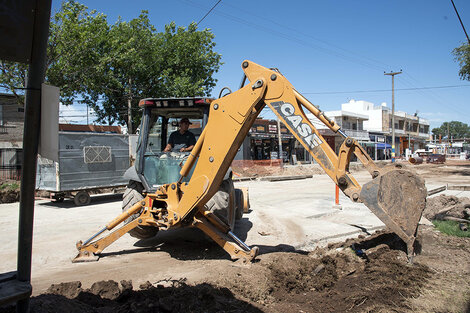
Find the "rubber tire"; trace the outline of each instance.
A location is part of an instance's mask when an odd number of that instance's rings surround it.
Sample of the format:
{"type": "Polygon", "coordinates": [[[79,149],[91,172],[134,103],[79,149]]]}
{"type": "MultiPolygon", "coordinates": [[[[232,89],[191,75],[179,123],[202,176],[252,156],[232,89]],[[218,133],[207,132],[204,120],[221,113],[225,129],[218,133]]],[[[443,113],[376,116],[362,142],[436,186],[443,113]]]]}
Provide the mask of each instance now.
{"type": "Polygon", "coordinates": [[[84,191],[79,191],[74,197],[74,201],[75,205],[80,206],[82,206],[90,204],[91,200],[91,198],[88,192],[84,191]]]}
{"type": "Polygon", "coordinates": [[[59,203],[63,203],[65,198],[63,197],[65,196],[54,196],[53,199],[54,201],[52,202],[59,203]]]}
{"type": "Polygon", "coordinates": [[[229,179],[224,180],[220,186],[218,191],[214,195],[206,204],[206,209],[212,212],[220,219],[228,225],[231,229],[233,231],[235,227],[236,212],[235,189],[231,178],[227,178],[229,179]]]}
{"type": "Polygon", "coordinates": [[[242,218],[244,211],[243,213],[243,208],[244,198],[243,191],[240,189],[235,189],[235,193],[236,209],[236,220],[240,220],[242,218]]]}
{"type": "MultiPolygon", "coordinates": [[[[131,207],[136,203],[144,199],[143,194],[143,186],[141,183],[134,181],[130,181],[123,195],[122,210],[123,212],[131,207]]],[[[158,233],[158,228],[154,227],[146,226],[138,226],[128,232],[132,237],[139,239],[145,239],[153,237],[158,233]]],[[[140,214],[140,212],[131,216],[125,220],[125,224],[130,222],[137,218],[140,214]]]]}

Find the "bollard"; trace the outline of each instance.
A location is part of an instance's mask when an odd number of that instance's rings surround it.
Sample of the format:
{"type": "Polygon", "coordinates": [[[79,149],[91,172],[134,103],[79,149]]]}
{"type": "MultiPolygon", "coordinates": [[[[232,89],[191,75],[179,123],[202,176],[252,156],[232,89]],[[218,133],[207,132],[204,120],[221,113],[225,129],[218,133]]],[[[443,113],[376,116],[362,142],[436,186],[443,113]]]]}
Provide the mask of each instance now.
{"type": "Polygon", "coordinates": [[[333,208],[341,210],[342,208],[342,207],[339,203],[339,189],[338,185],[335,184],[335,205],[334,203],[333,208]]]}

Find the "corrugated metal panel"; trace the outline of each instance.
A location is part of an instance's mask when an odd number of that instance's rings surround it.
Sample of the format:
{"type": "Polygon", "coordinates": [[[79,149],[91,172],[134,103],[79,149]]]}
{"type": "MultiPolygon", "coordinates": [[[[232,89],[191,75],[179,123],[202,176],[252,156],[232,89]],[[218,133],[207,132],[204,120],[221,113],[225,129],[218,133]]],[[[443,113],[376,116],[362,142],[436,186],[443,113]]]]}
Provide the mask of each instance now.
{"type": "Polygon", "coordinates": [[[77,133],[73,133],[59,132],[59,152],[58,175],[54,174],[57,187],[51,189],[53,178],[52,173],[55,171],[51,165],[44,165],[40,166],[38,161],[38,177],[40,173],[44,176],[37,179],[37,188],[42,190],[59,191],[66,191],[101,187],[102,188],[123,185],[128,183],[123,177],[124,172],[129,168],[129,143],[127,135],[111,134],[77,133]]]}

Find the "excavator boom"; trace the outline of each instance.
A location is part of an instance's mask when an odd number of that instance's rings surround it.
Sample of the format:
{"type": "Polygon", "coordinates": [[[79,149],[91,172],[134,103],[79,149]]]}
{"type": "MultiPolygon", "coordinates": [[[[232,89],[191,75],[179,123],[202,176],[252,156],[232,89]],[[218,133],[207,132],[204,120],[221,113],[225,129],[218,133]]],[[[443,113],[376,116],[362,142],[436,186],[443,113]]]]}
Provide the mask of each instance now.
{"type": "MultiPolygon", "coordinates": [[[[248,132],[261,111],[265,106],[269,107],[344,193],[355,202],[362,202],[407,244],[409,257],[413,252],[413,247],[417,225],[425,205],[426,191],[423,180],[409,171],[394,166],[381,168],[377,167],[361,146],[354,139],[347,137],[337,124],[326,116],[298,92],[293,87],[282,74],[249,61],[243,61],[242,66],[249,83],[232,93],[212,101],[208,122],[180,173],[180,181],[162,186],[155,194],[148,194],[141,205],[141,225],[155,225],[161,229],[167,229],[172,227],[191,226],[200,228],[229,253],[233,259],[241,258],[251,261],[256,255],[258,250],[247,246],[231,232],[229,227],[205,209],[205,204],[217,191],[229,167],[248,132]],[[333,151],[304,112],[310,112],[333,131],[340,134],[344,139],[338,154],[333,151]],[[349,162],[354,153],[369,172],[373,179],[362,187],[349,172],[349,162]],[[183,178],[187,176],[194,166],[194,171],[188,183],[182,183],[183,178]]],[[[88,240],[84,245],[80,241],[77,247],[82,256],[101,252],[105,246],[100,246],[99,250],[92,248],[95,243],[88,240]]],[[[106,226],[109,230],[137,211],[135,206],[132,212],[125,212],[106,226]]],[[[129,230],[125,229],[108,235],[112,240],[102,240],[108,245],[129,230]]]]}

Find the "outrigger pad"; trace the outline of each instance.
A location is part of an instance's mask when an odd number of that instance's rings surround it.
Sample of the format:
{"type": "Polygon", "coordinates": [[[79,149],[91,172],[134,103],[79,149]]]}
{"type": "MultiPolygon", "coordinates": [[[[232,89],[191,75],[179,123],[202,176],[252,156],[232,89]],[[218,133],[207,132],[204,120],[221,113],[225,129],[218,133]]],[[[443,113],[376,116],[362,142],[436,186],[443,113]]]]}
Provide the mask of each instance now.
{"type": "Polygon", "coordinates": [[[408,170],[400,169],[393,169],[377,177],[364,185],[361,191],[360,198],[364,203],[387,227],[398,235],[407,245],[409,249],[413,245],[418,224],[425,206],[427,191],[425,185],[424,180],[408,170]]]}
{"type": "Polygon", "coordinates": [[[72,259],[72,263],[89,262],[94,262],[99,260],[99,255],[95,255],[94,253],[87,251],[80,251],[76,257],[72,259]]]}

